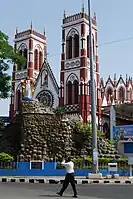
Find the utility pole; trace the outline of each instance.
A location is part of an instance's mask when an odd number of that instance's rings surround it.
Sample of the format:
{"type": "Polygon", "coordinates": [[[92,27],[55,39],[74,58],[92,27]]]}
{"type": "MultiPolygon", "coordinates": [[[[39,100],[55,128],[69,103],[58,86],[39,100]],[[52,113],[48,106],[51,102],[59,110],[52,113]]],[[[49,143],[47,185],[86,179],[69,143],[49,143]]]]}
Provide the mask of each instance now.
{"type": "Polygon", "coordinates": [[[96,117],[96,91],[94,79],[94,68],[93,57],[92,40],[92,26],[91,9],[91,0],[88,0],[88,9],[89,31],[89,42],[90,50],[89,48],[90,52],[90,83],[91,93],[90,91],[91,95],[91,113],[92,129],[92,173],[96,173],[95,174],[99,172],[98,169],[98,155],[97,138],[97,134],[96,117]]]}

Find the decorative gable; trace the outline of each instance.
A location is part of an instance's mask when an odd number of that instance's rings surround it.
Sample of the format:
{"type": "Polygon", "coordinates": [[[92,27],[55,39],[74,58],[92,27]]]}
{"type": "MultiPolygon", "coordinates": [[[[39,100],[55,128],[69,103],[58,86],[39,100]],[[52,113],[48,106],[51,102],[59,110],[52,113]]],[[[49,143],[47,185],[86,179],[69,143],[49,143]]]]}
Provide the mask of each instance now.
{"type": "Polygon", "coordinates": [[[111,76],[109,76],[105,84],[105,90],[109,87],[113,88],[114,86],[114,84],[110,77],[111,76]]]}
{"type": "Polygon", "coordinates": [[[121,86],[125,87],[126,85],[126,84],[123,79],[121,75],[120,76],[120,77],[118,81],[116,86],[117,88],[121,86]]]}
{"type": "Polygon", "coordinates": [[[50,107],[54,107],[54,108],[58,106],[58,100],[59,88],[53,73],[48,62],[45,60],[42,67],[35,84],[35,87],[34,98],[37,99],[45,105],[50,107]]]}

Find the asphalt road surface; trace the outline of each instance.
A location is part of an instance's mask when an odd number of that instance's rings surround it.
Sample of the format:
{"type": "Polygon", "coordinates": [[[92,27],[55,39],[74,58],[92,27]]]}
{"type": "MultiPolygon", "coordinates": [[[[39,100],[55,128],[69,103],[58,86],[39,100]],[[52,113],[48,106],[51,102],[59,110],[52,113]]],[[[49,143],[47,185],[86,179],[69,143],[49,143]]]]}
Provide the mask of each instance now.
{"type": "MultiPolygon", "coordinates": [[[[56,196],[55,192],[59,191],[61,185],[40,184],[32,184],[8,183],[1,183],[0,186],[0,199],[51,199],[53,198],[58,199],[61,197],[56,196]]],[[[133,199],[133,185],[77,185],[77,189],[79,194],[79,198],[84,199],[133,199]]],[[[60,198],[68,199],[72,198],[72,191],[70,185],[68,189],[65,193],[63,197],[60,198]]]]}

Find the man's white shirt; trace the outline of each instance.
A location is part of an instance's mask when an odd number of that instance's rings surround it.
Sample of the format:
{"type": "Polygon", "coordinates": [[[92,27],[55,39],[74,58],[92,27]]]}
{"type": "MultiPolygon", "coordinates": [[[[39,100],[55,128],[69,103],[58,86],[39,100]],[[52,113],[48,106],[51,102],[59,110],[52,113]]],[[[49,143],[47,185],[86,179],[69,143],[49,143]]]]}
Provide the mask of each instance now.
{"type": "Polygon", "coordinates": [[[65,160],[61,163],[66,169],[67,173],[74,173],[74,164],[71,160],[70,162],[65,162],[65,160]]]}

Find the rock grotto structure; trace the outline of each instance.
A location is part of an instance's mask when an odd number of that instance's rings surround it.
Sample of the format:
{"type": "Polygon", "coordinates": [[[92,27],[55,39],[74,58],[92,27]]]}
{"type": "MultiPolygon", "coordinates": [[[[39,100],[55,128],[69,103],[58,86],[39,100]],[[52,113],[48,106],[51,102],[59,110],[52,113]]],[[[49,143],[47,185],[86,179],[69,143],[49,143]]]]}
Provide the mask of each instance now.
{"type": "MultiPolygon", "coordinates": [[[[37,160],[51,160],[55,159],[60,161],[64,157],[71,155],[74,157],[78,157],[82,155],[82,150],[87,155],[91,155],[91,135],[84,139],[82,144],[79,144],[79,139],[81,143],[81,136],[84,136],[77,132],[76,125],[73,121],[71,121],[67,118],[63,118],[56,115],[53,111],[46,107],[38,101],[23,101],[21,105],[21,111],[16,116],[12,122],[6,127],[2,136],[0,140],[0,152],[5,152],[10,154],[14,156],[16,160],[22,161],[37,160]]],[[[109,143],[110,142],[99,137],[98,142],[99,156],[104,157],[120,157],[114,146],[109,143]]]]}

